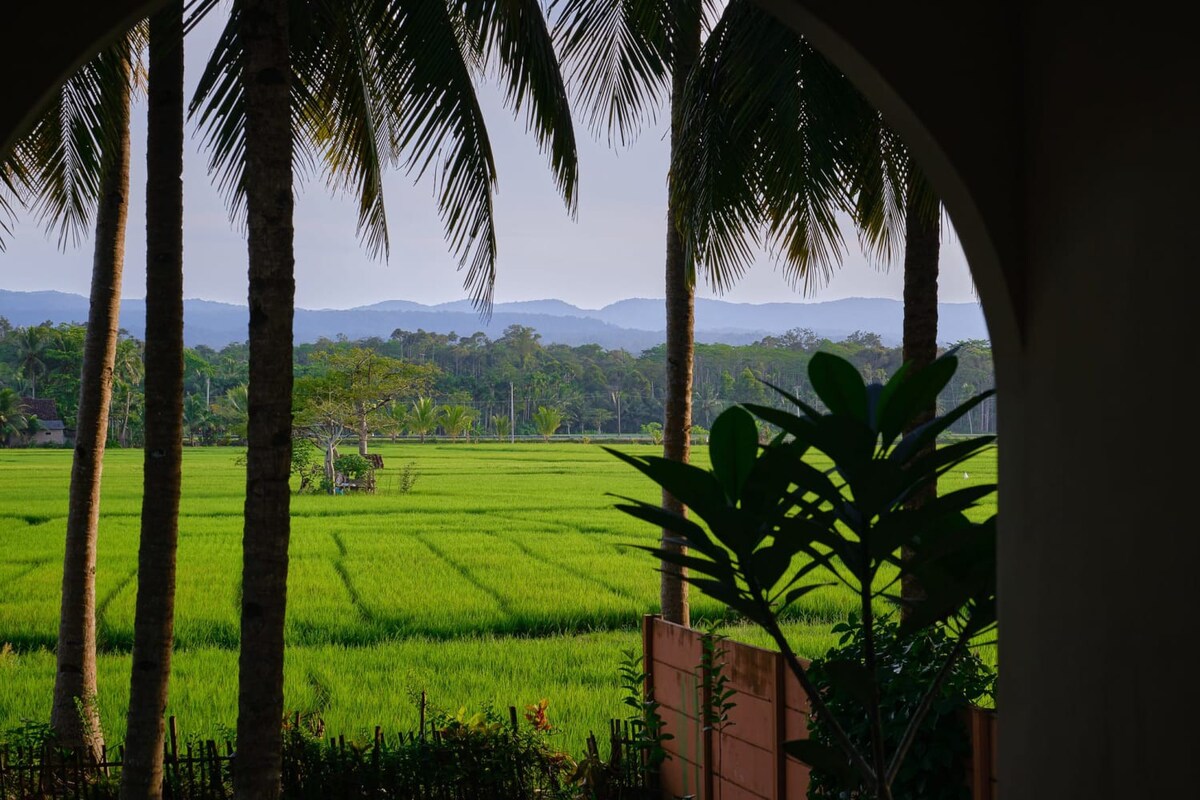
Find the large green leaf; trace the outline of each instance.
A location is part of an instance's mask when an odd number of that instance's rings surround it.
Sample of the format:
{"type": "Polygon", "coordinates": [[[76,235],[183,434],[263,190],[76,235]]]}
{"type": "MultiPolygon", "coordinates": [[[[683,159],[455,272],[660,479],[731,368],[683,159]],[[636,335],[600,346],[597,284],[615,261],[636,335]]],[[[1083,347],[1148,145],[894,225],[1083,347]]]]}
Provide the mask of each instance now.
{"type": "Polygon", "coordinates": [[[937,437],[976,406],[995,394],[994,390],[988,390],[972,398],[943,415],[936,417],[906,435],[891,451],[890,457],[901,463],[908,461],[918,452],[936,443],[937,437]]]}
{"type": "Polygon", "coordinates": [[[824,352],[815,353],[809,363],[809,377],[815,391],[833,415],[847,415],[864,426],[868,425],[865,385],[859,372],[846,360],[824,352]]]}
{"type": "Polygon", "coordinates": [[[709,451],[714,473],[724,488],[725,494],[732,505],[741,498],[743,486],[754,467],[758,450],[758,430],[753,418],[749,412],[738,406],[732,406],[720,414],[713,423],[709,441],[709,451]]]}
{"type": "Polygon", "coordinates": [[[727,507],[724,498],[724,488],[712,473],[689,464],[659,457],[634,457],[613,448],[605,446],[605,450],[640,470],[671,495],[695,511],[703,518],[711,522],[720,516],[720,511],[727,507]]]}
{"type": "Polygon", "coordinates": [[[957,359],[949,352],[936,359],[924,368],[918,371],[904,370],[903,380],[892,379],[898,383],[895,389],[887,392],[886,401],[880,404],[878,427],[881,435],[883,448],[889,447],[892,443],[920,412],[935,406],[938,395],[952,377],[957,368],[957,359]]]}
{"type": "Polygon", "coordinates": [[[624,504],[617,504],[616,508],[630,515],[672,532],[686,541],[688,546],[693,548],[715,560],[729,562],[727,551],[712,541],[704,529],[694,521],[659,506],[623,497],[631,502],[624,504]]]}

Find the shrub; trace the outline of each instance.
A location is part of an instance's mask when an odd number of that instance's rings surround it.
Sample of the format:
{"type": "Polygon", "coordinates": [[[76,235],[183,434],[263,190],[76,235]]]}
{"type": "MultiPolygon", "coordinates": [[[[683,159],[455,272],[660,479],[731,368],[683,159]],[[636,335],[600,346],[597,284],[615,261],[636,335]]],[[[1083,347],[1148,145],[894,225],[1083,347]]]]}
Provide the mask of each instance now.
{"type": "Polygon", "coordinates": [[[500,800],[522,800],[533,797],[568,799],[573,796],[567,783],[574,764],[569,757],[550,746],[546,726],[516,724],[488,708],[473,715],[462,708],[453,713],[435,713],[427,727],[417,734],[378,736],[374,742],[326,741],[308,725],[289,725],[285,731],[283,775],[283,796],[290,798],[369,797],[467,797],[500,800]]]}
{"type": "Polygon", "coordinates": [[[401,494],[408,493],[413,487],[419,475],[415,462],[408,462],[402,468],[399,477],[398,489],[401,494]]]}
{"type": "Polygon", "coordinates": [[[357,453],[351,453],[340,456],[334,460],[334,469],[350,480],[356,481],[364,479],[372,473],[373,469],[369,461],[357,453]]]}
{"type": "Polygon", "coordinates": [[[318,491],[324,468],[322,461],[314,444],[307,439],[294,439],[292,449],[291,472],[299,478],[300,482],[296,493],[310,493],[318,491]]]}
{"type": "Polygon", "coordinates": [[[655,445],[662,444],[663,438],[663,427],[661,423],[657,422],[651,422],[641,426],[641,433],[645,436],[649,437],[655,445]]]}
{"type": "MultiPolygon", "coordinates": [[[[910,756],[903,761],[891,790],[896,800],[968,800],[970,795],[963,763],[970,753],[970,740],[962,715],[968,705],[994,693],[995,675],[978,657],[969,652],[950,662],[952,666],[915,738],[910,756]]],[[[899,626],[889,620],[876,620],[874,630],[885,746],[894,751],[928,687],[955,647],[954,639],[938,628],[928,628],[906,637],[900,635],[899,626]]],[[[835,677],[839,664],[863,661],[865,652],[864,627],[855,613],[834,627],[832,632],[841,634],[839,644],[811,663],[809,673],[831,712],[842,722],[853,742],[865,749],[869,744],[869,727],[860,702],[843,686],[839,687],[835,677]]],[[[847,788],[839,778],[814,766],[811,772],[809,800],[848,800],[864,796],[857,790],[847,788]]],[[[810,739],[835,748],[834,738],[819,716],[810,717],[810,739]]]]}

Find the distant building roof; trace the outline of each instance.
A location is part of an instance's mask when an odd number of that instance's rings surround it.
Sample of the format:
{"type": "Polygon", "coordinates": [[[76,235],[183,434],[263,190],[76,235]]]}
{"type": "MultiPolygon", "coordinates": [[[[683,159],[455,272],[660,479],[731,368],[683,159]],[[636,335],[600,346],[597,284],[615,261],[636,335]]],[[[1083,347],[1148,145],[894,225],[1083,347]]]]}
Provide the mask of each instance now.
{"type": "Polygon", "coordinates": [[[37,417],[43,423],[59,420],[59,415],[55,401],[50,398],[38,398],[22,397],[21,400],[26,409],[26,413],[37,417]]]}
{"type": "Polygon", "coordinates": [[[60,420],[55,419],[53,420],[41,420],[39,417],[39,424],[42,429],[48,431],[65,430],[65,424],[60,420]]]}

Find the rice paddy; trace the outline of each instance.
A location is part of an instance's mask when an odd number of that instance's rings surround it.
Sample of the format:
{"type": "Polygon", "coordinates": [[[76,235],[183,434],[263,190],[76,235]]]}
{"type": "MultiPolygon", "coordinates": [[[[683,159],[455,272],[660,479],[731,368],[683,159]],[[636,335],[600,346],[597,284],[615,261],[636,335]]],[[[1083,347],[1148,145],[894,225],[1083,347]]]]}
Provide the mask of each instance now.
{"type": "MultiPolygon", "coordinates": [[[[589,730],[605,730],[610,717],[622,715],[618,670],[624,650],[640,648],[641,615],[658,611],[658,577],[652,557],[632,546],[654,543],[657,530],[614,509],[615,494],[655,501],[659,491],[645,478],[593,444],[400,444],[374,446],[385,460],[376,495],[294,496],[288,599],[285,705],[292,712],[320,714],[331,731],[407,730],[417,724],[417,696],[424,690],[435,708],[527,706],[545,697],[567,748],[578,751],[589,730]],[[409,462],[420,475],[410,493],[398,492],[398,472],[409,462]]],[[[170,707],[185,735],[211,735],[235,723],[239,594],[244,473],[236,448],[185,449],[178,563],[176,637],[170,707]]],[[[49,718],[71,453],[64,450],[0,450],[0,731],[49,718]]],[[[100,709],[109,741],[121,741],[128,698],[141,494],[142,451],[109,450],[105,460],[97,577],[100,709]]],[[[848,593],[822,590],[807,596],[788,625],[799,652],[816,656],[834,642],[827,629],[851,610],[855,601],[848,593]]],[[[995,480],[995,450],[988,450],[943,484],[945,489],[995,480]]],[[[723,610],[715,602],[693,592],[693,618],[718,618],[723,610]]],[[[732,628],[730,637],[763,644],[753,629],[732,628]]],[[[656,453],[657,447],[629,445],[629,452],[656,453]]],[[[707,462],[705,449],[695,448],[693,460],[707,462]]]]}

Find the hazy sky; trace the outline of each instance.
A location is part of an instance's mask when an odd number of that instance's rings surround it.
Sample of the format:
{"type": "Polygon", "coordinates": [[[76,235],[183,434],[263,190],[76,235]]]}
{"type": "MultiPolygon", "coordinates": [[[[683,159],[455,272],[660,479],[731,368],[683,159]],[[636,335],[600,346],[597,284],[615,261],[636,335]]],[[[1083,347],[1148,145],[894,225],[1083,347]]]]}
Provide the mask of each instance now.
{"type": "MultiPolygon", "coordinates": [[[[573,221],[556,195],[543,155],[489,86],[481,93],[500,178],[495,210],[498,235],[497,302],[557,298],[590,309],[630,297],[663,297],[667,148],[664,119],[644,132],[633,146],[618,151],[592,139],[585,127],[578,127],[580,170],[578,217],[573,221]]],[[[298,189],[296,212],[296,304],[306,308],[345,308],[394,298],[430,303],[464,299],[463,277],[447,247],[428,180],[414,186],[411,178],[397,171],[385,179],[392,256],[386,263],[368,258],[355,237],[356,208],[351,199],[332,196],[317,177],[298,189]]],[[[231,225],[220,195],[210,183],[199,136],[192,134],[185,157],[185,290],[187,297],[244,303],[246,295],[246,247],[240,232],[231,225]]],[[[19,221],[7,251],[0,254],[0,288],[25,291],[53,289],[87,295],[90,275],[91,241],[63,253],[29,218],[19,221]]],[[[847,230],[848,253],[832,282],[807,297],[791,288],[766,256],[723,299],[744,303],[902,296],[902,271],[897,265],[884,274],[867,265],[847,230]]],[[[140,103],[134,108],[131,190],[124,297],[144,298],[144,185],[145,107],[140,103]]],[[[976,302],[964,255],[954,234],[948,231],[942,249],[940,293],[941,302],[976,302]]],[[[201,26],[188,41],[188,84],[195,80],[217,32],[216,19],[201,26]]],[[[716,297],[705,287],[699,287],[697,296],[716,297]]]]}

